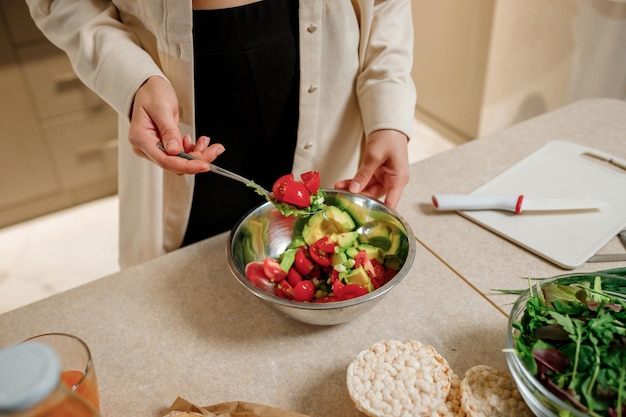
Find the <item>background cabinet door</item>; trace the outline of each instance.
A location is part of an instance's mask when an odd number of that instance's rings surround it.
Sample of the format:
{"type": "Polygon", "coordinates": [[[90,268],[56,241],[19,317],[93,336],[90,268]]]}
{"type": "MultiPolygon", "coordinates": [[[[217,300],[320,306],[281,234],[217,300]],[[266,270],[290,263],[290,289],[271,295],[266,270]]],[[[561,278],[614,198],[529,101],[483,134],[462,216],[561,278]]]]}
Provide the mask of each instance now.
{"type": "Polygon", "coordinates": [[[33,200],[60,191],[60,182],[55,172],[50,151],[45,142],[36,117],[29,104],[21,75],[4,26],[0,24],[0,145],[3,149],[0,153],[0,210],[14,206],[25,200],[33,200]]]}
{"type": "Polygon", "coordinates": [[[117,114],[77,78],[65,54],[48,41],[33,23],[24,0],[0,0],[0,147],[0,227],[5,226],[116,193],[117,189],[117,114]]]}

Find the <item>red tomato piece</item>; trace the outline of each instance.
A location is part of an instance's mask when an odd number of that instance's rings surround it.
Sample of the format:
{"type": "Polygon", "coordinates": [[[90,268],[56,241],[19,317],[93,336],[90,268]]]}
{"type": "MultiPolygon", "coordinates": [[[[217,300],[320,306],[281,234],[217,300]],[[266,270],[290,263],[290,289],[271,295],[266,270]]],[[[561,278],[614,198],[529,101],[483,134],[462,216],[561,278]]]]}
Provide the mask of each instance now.
{"type": "Polygon", "coordinates": [[[367,252],[363,249],[357,253],[357,254],[354,259],[355,259],[356,266],[364,266],[364,265],[369,259],[367,256],[367,252]]]}
{"type": "Polygon", "coordinates": [[[272,191],[277,199],[282,201],[285,193],[285,189],[288,183],[294,182],[294,177],[292,173],[281,176],[273,185],[272,191]]]}
{"type": "Polygon", "coordinates": [[[337,301],[335,297],[333,296],[325,296],[323,297],[318,298],[312,302],[316,303],[325,303],[337,301]]]}
{"type": "Polygon", "coordinates": [[[314,244],[320,251],[323,251],[327,253],[334,253],[335,248],[337,245],[336,243],[332,241],[330,235],[326,235],[321,238],[317,240],[314,244]]]}
{"type": "Polygon", "coordinates": [[[323,267],[327,267],[331,266],[331,259],[328,253],[324,251],[318,249],[318,248],[315,244],[309,247],[309,253],[313,261],[318,265],[323,267]]]}
{"type": "Polygon", "coordinates": [[[294,266],[301,276],[306,276],[313,270],[314,266],[310,259],[307,256],[307,252],[304,246],[301,246],[296,253],[294,261],[294,266]]]}
{"type": "Polygon", "coordinates": [[[386,269],[383,264],[376,259],[372,259],[371,258],[370,263],[372,266],[372,271],[371,275],[368,273],[373,282],[375,280],[381,283],[381,286],[385,281],[386,269]]]}
{"type": "Polygon", "coordinates": [[[382,276],[384,276],[384,271],[385,267],[383,265],[379,265],[382,267],[382,271],[378,269],[374,264],[374,262],[381,264],[375,259],[371,259],[367,257],[367,252],[364,250],[360,250],[358,254],[354,258],[354,264],[355,268],[361,266],[372,280],[377,279],[382,280],[382,276]]]}
{"type": "Polygon", "coordinates": [[[246,265],[245,272],[246,276],[251,283],[257,287],[269,293],[275,294],[275,287],[273,283],[265,276],[263,269],[263,264],[262,260],[257,262],[251,262],[246,265]]]}
{"type": "Polygon", "coordinates": [[[294,286],[299,282],[303,280],[302,276],[301,275],[297,270],[295,267],[291,267],[288,273],[287,279],[290,285],[294,286]]]}
{"type": "Polygon", "coordinates": [[[309,278],[314,279],[321,279],[324,271],[322,269],[319,265],[314,265],[314,267],[309,274],[309,278]]]}
{"type": "Polygon", "coordinates": [[[280,263],[275,259],[268,257],[266,257],[263,263],[263,270],[266,276],[270,281],[275,282],[279,282],[287,278],[288,272],[283,270],[280,266],[280,263]]]}
{"type": "Polygon", "coordinates": [[[362,266],[363,266],[363,264],[367,258],[367,256],[365,250],[360,250],[354,258],[355,262],[355,267],[362,266]]]}
{"type": "Polygon", "coordinates": [[[390,281],[397,273],[397,270],[396,270],[392,268],[386,268],[385,273],[384,283],[386,283],[390,281]]]}
{"type": "Polygon", "coordinates": [[[303,302],[306,301],[310,301],[314,298],[315,288],[313,282],[309,280],[304,280],[299,282],[295,285],[293,289],[294,293],[294,300],[303,302]]]}
{"type": "Polygon", "coordinates": [[[311,194],[317,193],[320,187],[321,180],[320,179],[320,173],[316,170],[312,170],[314,171],[309,171],[301,174],[302,181],[307,188],[311,194]]]}
{"type": "Polygon", "coordinates": [[[280,298],[286,299],[290,299],[277,285],[275,288],[275,295],[279,297],[280,298]]]}
{"type": "Polygon", "coordinates": [[[358,297],[366,294],[370,291],[357,284],[347,284],[341,289],[340,294],[341,300],[346,300],[358,297]]]}
{"type": "Polygon", "coordinates": [[[287,280],[282,280],[278,285],[278,289],[282,291],[287,299],[293,299],[294,297],[294,290],[287,280]]]}
{"type": "MultiPolygon", "coordinates": [[[[311,194],[310,192],[303,183],[295,181],[286,183],[284,189],[284,193],[281,201],[296,206],[304,208],[310,206],[310,198],[311,194]]],[[[281,198],[277,196],[277,198],[281,198]]]]}
{"type": "Polygon", "coordinates": [[[342,292],[345,286],[341,281],[337,279],[338,280],[333,281],[332,286],[333,292],[336,298],[340,299],[342,294],[342,292]]]}

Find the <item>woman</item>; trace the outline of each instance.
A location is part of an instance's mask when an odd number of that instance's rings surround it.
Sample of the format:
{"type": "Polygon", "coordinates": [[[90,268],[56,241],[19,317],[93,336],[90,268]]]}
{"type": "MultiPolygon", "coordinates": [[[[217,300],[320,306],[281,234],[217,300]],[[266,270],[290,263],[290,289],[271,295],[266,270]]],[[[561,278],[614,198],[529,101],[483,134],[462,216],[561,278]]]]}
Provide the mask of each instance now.
{"type": "MultiPolygon", "coordinates": [[[[209,170],[208,161],[233,169],[267,187],[275,172],[258,181],[262,173],[250,169],[251,164],[229,165],[222,163],[228,154],[233,164],[246,156],[258,165],[296,174],[319,169],[323,187],[345,189],[378,198],[385,195],[385,203],[395,208],[408,181],[407,142],[412,126],[416,94],[410,77],[413,38],[410,0],[196,0],[192,2],[157,0],[27,0],[33,20],[52,42],[67,53],[78,76],[119,113],[119,139],[119,148],[120,267],[128,267],[215,233],[205,230],[192,237],[196,227],[214,223],[226,231],[232,226],[232,219],[223,220],[224,211],[240,216],[251,202],[241,194],[248,193],[261,204],[261,200],[248,189],[233,182],[225,192],[212,192],[212,174],[199,174],[209,170]],[[283,80],[278,109],[272,117],[259,109],[273,108],[273,101],[258,101],[243,110],[244,116],[238,115],[237,99],[241,93],[215,92],[225,78],[234,87],[238,76],[231,76],[232,62],[225,64],[219,58],[222,53],[241,52],[239,43],[226,52],[220,49],[244,31],[250,10],[256,29],[246,35],[253,44],[264,27],[269,29],[282,22],[284,46],[269,56],[262,52],[249,60],[271,63],[283,53],[297,59],[286,59],[284,76],[267,79],[276,69],[247,73],[267,94],[257,91],[241,101],[255,101],[261,96],[273,96],[275,82],[283,80]],[[252,133],[263,129],[266,141],[280,135],[280,143],[264,142],[260,147],[244,128],[231,138],[232,127],[240,127],[253,118],[264,119],[250,124],[252,133]],[[230,98],[228,120],[216,115],[224,98],[230,98]],[[173,156],[182,149],[204,160],[190,161],[173,156]],[[214,207],[229,208],[212,217],[207,211],[214,207]],[[211,31],[215,22],[220,22],[221,31],[211,31]],[[217,125],[220,136],[207,131],[217,125]],[[165,153],[156,148],[159,141],[165,145],[165,153]],[[210,50],[209,58],[201,56],[205,47],[210,50]],[[209,87],[200,83],[210,79],[209,87]],[[227,19],[234,14],[232,26],[227,19]]],[[[245,55],[258,46],[243,45],[245,55]]],[[[270,37],[262,47],[274,46],[274,40],[270,37]]]]}

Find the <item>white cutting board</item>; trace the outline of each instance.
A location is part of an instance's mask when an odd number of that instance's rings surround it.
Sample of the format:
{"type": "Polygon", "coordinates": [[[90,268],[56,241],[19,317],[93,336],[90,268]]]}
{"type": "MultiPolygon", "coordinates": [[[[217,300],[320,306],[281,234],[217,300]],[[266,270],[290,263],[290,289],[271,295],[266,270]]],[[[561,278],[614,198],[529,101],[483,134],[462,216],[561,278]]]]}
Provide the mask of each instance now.
{"type": "Polygon", "coordinates": [[[459,211],[463,216],[566,269],[573,269],[583,264],[620,231],[626,227],[626,161],[596,149],[558,140],[550,142],[476,190],[471,194],[496,194],[515,195],[522,194],[527,197],[574,197],[600,199],[608,202],[609,206],[598,211],[537,213],[527,212],[517,215],[513,213],[497,211],[459,211]]]}

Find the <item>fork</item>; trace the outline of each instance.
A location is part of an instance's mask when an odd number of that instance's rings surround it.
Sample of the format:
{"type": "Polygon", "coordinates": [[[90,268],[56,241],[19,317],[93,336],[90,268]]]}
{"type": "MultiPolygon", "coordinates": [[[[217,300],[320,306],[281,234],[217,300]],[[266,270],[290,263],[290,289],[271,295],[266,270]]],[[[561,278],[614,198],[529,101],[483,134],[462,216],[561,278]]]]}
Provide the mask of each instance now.
{"type": "MultiPolygon", "coordinates": [[[[223,176],[240,182],[246,185],[254,188],[259,191],[263,193],[268,201],[272,201],[273,195],[263,187],[253,181],[233,172],[220,167],[214,164],[209,163],[210,171],[223,176]]],[[[201,160],[201,159],[184,152],[179,152],[176,156],[189,160],[201,160]]],[[[164,152],[166,151],[162,142],[157,142],[157,147],[164,152]]]]}

